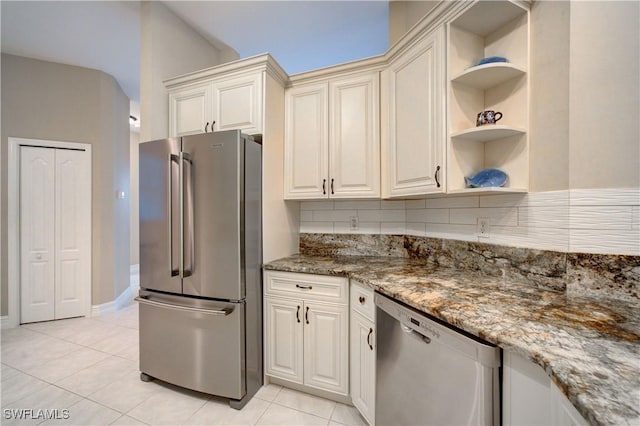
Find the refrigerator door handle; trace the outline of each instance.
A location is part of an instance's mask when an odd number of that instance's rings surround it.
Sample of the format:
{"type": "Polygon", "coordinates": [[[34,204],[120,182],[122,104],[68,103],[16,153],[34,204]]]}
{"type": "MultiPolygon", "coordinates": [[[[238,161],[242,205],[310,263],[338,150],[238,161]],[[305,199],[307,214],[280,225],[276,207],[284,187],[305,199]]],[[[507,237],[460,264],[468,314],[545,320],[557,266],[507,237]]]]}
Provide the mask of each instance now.
{"type": "Polygon", "coordinates": [[[168,186],[168,210],[169,214],[168,227],[169,242],[168,246],[169,254],[169,268],[170,276],[174,277],[179,275],[181,266],[178,264],[175,269],[173,246],[174,244],[173,216],[174,212],[173,211],[173,163],[179,166],[180,163],[178,155],[173,154],[169,154],[168,186]]]}
{"type": "Polygon", "coordinates": [[[227,316],[234,312],[234,308],[224,308],[219,310],[215,310],[184,306],[172,304],[164,303],[156,301],[150,300],[144,297],[136,297],[134,300],[140,303],[158,307],[171,309],[180,311],[184,311],[202,313],[216,315],[227,316]]]}
{"type": "Polygon", "coordinates": [[[192,172],[193,163],[191,155],[184,152],[180,152],[180,204],[181,208],[180,215],[181,239],[181,279],[192,275],[194,264],[194,213],[193,170],[192,172]],[[185,173],[185,164],[188,164],[188,171],[185,173]]]}

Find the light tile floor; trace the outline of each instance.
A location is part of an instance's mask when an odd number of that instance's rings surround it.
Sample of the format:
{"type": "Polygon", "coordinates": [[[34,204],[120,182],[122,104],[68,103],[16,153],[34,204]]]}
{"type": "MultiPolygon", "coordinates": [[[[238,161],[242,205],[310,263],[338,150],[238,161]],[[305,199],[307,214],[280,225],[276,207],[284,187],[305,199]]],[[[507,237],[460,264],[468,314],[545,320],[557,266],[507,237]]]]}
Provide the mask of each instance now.
{"type": "Polygon", "coordinates": [[[1,425],[55,425],[59,424],[74,425],[346,425],[363,425],[364,421],[353,407],[327,400],[271,384],[263,387],[253,399],[240,411],[231,409],[226,401],[157,381],[147,383],[140,381],[138,367],[138,309],[136,303],[117,312],[92,318],[81,318],[30,324],[1,331],[1,357],[0,390],[2,411],[0,421],[1,425]],[[33,418],[20,420],[13,418],[20,409],[32,410],[31,417],[36,417],[40,410],[57,410],[58,417],[64,417],[64,410],[68,410],[68,419],[33,418]]]}

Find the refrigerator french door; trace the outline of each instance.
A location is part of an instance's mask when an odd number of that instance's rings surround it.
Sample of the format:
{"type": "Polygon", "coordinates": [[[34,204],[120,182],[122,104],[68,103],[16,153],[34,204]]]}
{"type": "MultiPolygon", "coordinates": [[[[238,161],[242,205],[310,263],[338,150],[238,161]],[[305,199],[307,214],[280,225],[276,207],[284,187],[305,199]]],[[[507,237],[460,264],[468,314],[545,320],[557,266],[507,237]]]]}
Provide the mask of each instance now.
{"type": "Polygon", "coordinates": [[[156,378],[184,387],[228,398],[232,406],[239,408],[244,405],[262,384],[261,266],[261,144],[237,131],[227,131],[140,143],[140,314],[140,367],[143,379],[156,378]]]}

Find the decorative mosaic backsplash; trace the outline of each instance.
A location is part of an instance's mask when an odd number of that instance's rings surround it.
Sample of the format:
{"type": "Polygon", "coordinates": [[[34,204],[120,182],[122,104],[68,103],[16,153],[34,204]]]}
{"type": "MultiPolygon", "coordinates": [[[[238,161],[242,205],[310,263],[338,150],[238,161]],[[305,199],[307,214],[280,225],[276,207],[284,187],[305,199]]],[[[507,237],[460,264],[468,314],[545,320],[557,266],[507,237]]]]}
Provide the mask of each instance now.
{"type": "Polygon", "coordinates": [[[541,288],[565,292],[569,295],[585,295],[627,300],[640,300],[640,256],[567,253],[554,251],[511,247],[493,244],[404,235],[360,234],[334,234],[300,233],[300,253],[304,255],[317,256],[381,256],[415,258],[442,266],[478,271],[491,276],[501,276],[519,280],[541,288]]]}

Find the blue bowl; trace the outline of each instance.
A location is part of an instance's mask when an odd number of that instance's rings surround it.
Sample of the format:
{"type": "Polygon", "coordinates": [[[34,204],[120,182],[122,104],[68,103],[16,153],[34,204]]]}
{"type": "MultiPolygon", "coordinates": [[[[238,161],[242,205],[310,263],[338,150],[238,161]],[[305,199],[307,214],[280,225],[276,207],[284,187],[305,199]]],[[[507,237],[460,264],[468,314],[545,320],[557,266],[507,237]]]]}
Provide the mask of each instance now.
{"type": "Polygon", "coordinates": [[[480,60],[476,65],[476,66],[483,65],[489,63],[504,62],[508,62],[508,61],[505,57],[495,56],[490,56],[492,57],[487,57],[480,60]]]}
{"type": "Polygon", "coordinates": [[[501,187],[506,184],[507,179],[507,175],[503,171],[496,169],[486,169],[479,172],[473,177],[465,177],[465,181],[468,188],[495,187],[501,187]]]}

